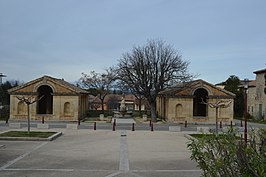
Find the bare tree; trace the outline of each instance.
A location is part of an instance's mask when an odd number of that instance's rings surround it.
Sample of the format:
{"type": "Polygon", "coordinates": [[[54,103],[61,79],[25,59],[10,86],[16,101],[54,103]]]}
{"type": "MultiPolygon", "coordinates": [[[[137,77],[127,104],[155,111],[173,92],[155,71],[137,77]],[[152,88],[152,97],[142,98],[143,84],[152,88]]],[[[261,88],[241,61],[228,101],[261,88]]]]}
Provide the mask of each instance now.
{"type": "Polygon", "coordinates": [[[22,102],[27,104],[27,108],[28,122],[28,134],[30,134],[30,108],[29,106],[34,103],[42,99],[44,96],[42,96],[38,98],[35,96],[28,96],[30,97],[20,96],[22,97],[17,96],[17,99],[21,101],[22,101],[22,102]]]}
{"type": "Polygon", "coordinates": [[[113,76],[111,72],[108,70],[106,70],[106,73],[96,73],[95,71],[91,71],[90,74],[88,74],[82,73],[82,78],[81,76],[80,81],[83,87],[86,88],[91,89],[95,89],[96,93],[95,97],[96,96],[101,100],[102,110],[104,114],[104,100],[106,96],[109,92],[112,85],[113,80],[113,76]]]}
{"type": "Polygon", "coordinates": [[[192,78],[192,75],[188,73],[188,68],[189,62],[182,59],[182,57],[171,45],[166,45],[164,41],[160,40],[150,40],[146,45],[137,47],[133,47],[132,51],[122,55],[117,66],[117,74],[118,78],[128,85],[137,95],[143,95],[147,100],[151,108],[151,112],[152,120],[156,122],[156,98],[159,92],[165,88],[178,82],[188,80],[192,78]]]}

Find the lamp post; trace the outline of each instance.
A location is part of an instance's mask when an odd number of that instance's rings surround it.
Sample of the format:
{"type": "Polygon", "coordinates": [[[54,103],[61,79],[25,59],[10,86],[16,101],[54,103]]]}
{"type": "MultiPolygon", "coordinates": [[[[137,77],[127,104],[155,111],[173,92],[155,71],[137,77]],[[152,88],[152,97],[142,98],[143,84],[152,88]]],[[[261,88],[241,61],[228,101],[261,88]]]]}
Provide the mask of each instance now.
{"type": "Polygon", "coordinates": [[[247,142],[247,93],[249,81],[248,79],[244,79],[244,140],[246,144],[247,142]]]}
{"type": "Polygon", "coordinates": [[[0,85],[2,85],[2,78],[7,76],[2,73],[0,73],[0,85]]]}

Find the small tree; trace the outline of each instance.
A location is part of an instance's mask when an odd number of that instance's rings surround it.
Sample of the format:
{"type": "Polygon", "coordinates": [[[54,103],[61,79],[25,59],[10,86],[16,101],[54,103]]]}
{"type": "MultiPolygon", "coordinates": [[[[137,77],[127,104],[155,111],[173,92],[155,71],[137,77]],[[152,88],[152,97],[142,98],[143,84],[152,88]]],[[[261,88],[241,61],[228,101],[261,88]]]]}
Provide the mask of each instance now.
{"type": "Polygon", "coordinates": [[[20,96],[22,97],[17,96],[17,99],[21,101],[27,105],[27,112],[28,120],[27,118],[28,122],[28,134],[30,134],[30,105],[42,99],[44,96],[39,97],[39,98],[35,96],[28,96],[30,97],[20,96]]]}
{"type": "Polygon", "coordinates": [[[132,51],[127,53],[123,54],[118,63],[116,68],[118,79],[121,80],[138,95],[144,96],[148,102],[151,108],[151,112],[152,120],[156,122],[156,100],[158,93],[167,87],[176,83],[177,82],[188,80],[192,77],[188,72],[188,68],[189,62],[183,60],[181,55],[170,45],[166,45],[164,41],[160,40],[150,40],[146,45],[137,47],[133,47],[132,51]]]}
{"type": "Polygon", "coordinates": [[[229,107],[232,102],[232,101],[219,100],[214,103],[210,103],[204,102],[203,97],[202,100],[201,104],[205,104],[209,106],[211,108],[215,108],[216,110],[216,126],[215,133],[218,134],[218,113],[219,109],[224,108],[225,108],[229,107]]]}

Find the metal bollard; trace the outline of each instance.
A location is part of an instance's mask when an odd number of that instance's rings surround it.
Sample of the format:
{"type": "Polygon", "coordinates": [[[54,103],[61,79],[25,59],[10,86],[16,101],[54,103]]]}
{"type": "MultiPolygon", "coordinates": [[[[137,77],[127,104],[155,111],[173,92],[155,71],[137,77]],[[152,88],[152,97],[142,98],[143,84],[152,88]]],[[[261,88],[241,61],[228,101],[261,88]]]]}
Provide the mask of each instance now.
{"type": "Polygon", "coordinates": [[[80,119],[78,119],[78,125],[80,125],[80,119]]]}
{"type": "Polygon", "coordinates": [[[44,124],[44,117],[42,117],[42,124],[44,124]]]}
{"type": "Polygon", "coordinates": [[[114,119],[114,126],[116,126],[116,119],[114,119]]]}
{"type": "Polygon", "coordinates": [[[241,125],[239,126],[243,127],[243,124],[241,119],[241,125]]]}
{"type": "Polygon", "coordinates": [[[151,125],[151,131],[154,131],[153,124],[152,122],[151,125]]]}
{"type": "Polygon", "coordinates": [[[94,130],[96,130],[96,122],[94,122],[94,130]]]}
{"type": "Polygon", "coordinates": [[[135,125],[136,124],[132,123],[132,131],[135,131],[135,125]]]}
{"type": "Polygon", "coordinates": [[[222,121],[220,121],[220,128],[222,128],[222,121]]]}
{"type": "Polygon", "coordinates": [[[230,123],[230,127],[232,128],[233,124],[232,120],[230,123]]]}
{"type": "Polygon", "coordinates": [[[151,127],[152,123],[151,119],[149,122],[149,126],[151,127]]]}
{"type": "Polygon", "coordinates": [[[185,127],[187,127],[187,121],[185,121],[185,127]]]}
{"type": "Polygon", "coordinates": [[[116,127],[115,122],[115,120],[113,123],[112,130],[115,131],[115,125],[116,127]]]}
{"type": "Polygon", "coordinates": [[[6,124],[8,124],[8,118],[6,118],[6,124]]]}

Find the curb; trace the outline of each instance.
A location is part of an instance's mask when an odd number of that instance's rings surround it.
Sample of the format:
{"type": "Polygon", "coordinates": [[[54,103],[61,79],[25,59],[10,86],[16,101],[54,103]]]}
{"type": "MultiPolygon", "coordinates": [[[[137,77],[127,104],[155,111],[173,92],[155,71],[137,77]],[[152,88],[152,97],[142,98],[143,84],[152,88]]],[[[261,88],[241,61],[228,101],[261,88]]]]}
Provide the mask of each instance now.
{"type": "Polygon", "coordinates": [[[62,132],[58,132],[54,134],[47,138],[43,138],[27,137],[0,137],[0,140],[4,140],[19,141],[52,141],[59,137],[63,134],[62,132]]]}
{"type": "Polygon", "coordinates": [[[197,139],[188,134],[184,134],[184,137],[188,139],[189,140],[195,140],[197,139]]]}

